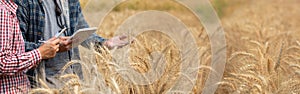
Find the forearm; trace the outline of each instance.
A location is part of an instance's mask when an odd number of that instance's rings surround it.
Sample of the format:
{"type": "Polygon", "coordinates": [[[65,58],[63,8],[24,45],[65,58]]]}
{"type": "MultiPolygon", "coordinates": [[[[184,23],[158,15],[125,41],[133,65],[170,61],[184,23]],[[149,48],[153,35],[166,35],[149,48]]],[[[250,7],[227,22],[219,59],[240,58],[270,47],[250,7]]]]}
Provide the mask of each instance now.
{"type": "Polygon", "coordinates": [[[0,75],[14,75],[21,72],[25,72],[30,69],[36,65],[42,60],[41,55],[39,51],[40,50],[32,50],[32,51],[24,53],[8,54],[13,52],[5,51],[1,52],[1,54],[0,61],[1,59],[0,66],[0,75]]]}
{"type": "Polygon", "coordinates": [[[24,52],[24,43],[22,39],[21,33],[18,28],[16,28],[19,24],[16,20],[18,19],[12,13],[5,9],[0,9],[0,57],[0,75],[14,75],[21,72],[25,72],[29,69],[31,68],[38,63],[41,59],[41,55],[39,51],[37,50],[33,50],[29,52],[24,52]]]}

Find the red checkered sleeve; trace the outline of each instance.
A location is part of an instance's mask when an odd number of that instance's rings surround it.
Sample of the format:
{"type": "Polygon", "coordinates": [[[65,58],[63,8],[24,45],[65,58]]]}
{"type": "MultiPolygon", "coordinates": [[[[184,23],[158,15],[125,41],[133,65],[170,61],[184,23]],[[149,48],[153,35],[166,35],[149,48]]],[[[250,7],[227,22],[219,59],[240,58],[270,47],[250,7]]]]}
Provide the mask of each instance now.
{"type": "Polygon", "coordinates": [[[27,94],[30,89],[30,84],[26,74],[25,74],[27,70],[35,66],[39,62],[41,61],[41,55],[39,51],[38,50],[34,50],[29,52],[25,52],[25,44],[19,27],[19,23],[16,16],[17,5],[10,0],[0,0],[0,94],[27,94]]]}
{"type": "Polygon", "coordinates": [[[38,50],[34,50],[29,52],[25,52],[24,40],[23,40],[19,27],[18,22],[15,16],[16,15],[11,15],[12,12],[6,9],[2,8],[0,10],[0,74],[1,76],[6,75],[15,75],[21,72],[25,73],[26,71],[34,66],[39,62],[41,61],[41,56],[39,51],[38,50]]]}

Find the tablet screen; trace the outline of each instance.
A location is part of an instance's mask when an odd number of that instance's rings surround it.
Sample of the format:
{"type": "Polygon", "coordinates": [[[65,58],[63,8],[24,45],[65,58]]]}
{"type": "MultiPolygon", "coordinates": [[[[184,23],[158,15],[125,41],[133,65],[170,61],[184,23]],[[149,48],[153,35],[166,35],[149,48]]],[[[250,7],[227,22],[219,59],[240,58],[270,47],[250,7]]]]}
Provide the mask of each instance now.
{"type": "Polygon", "coordinates": [[[88,38],[94,33],[97,31],[97,28],[95,27],[91,28],[85,28],[77,30],[71,37],[70,40],[72,40],[73,44],[72,42],[72,47],[77,47],[79,45],[88,38]]]}

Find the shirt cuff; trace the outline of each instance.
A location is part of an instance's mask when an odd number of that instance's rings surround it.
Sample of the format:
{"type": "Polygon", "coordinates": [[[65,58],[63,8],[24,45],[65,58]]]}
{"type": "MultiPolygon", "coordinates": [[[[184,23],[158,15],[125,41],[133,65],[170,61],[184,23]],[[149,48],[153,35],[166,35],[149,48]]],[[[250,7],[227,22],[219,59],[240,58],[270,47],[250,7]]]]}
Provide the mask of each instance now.
{"type": "Polygon", "coordinates": [[[94,43],[99,45],[103,46],[104,42],[108,40],[106,39],[101,37],[97,37],[94,43]]]}
{"type": "Polygon", "coordinates": [[[35,64],[36,64],[42,61],[42,57],[40,51],[36,49],[34,50],[32,50],[31,53],[33,56],[32,56],[34,60],[35,64]]]}

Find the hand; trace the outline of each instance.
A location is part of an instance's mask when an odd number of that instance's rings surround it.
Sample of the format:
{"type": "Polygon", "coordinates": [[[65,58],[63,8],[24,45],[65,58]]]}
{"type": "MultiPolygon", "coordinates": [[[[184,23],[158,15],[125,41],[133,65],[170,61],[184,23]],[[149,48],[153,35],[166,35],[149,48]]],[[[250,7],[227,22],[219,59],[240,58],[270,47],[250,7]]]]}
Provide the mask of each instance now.
{"type": "Polygon", "coordinates": [[[120,35],[122,36],[117,36],[110,39],[104,42],[104,46],[108,47],[110,49],[117,47],[120,48],[130,43],[126,40],[124,40],[128,37],[124,35],[120,35]]]}
{"type": "Polygon", "coordinates": [[[70,37],[61,37],[59,38],[60,40],[59,47],[59,51],[57,52],[63,52],[67,51],[72,48],[72,41],[68,40],[70,37]]]}
{"type": "Polygon", "coordinates": [[[60,39],[56,38],[52,38],[48,40],[37,49],[40,51],[42,59],[49,59],[55,57],[56,53],[59,49],[59,45],[60,39]]]}

